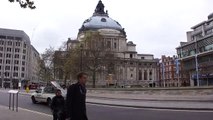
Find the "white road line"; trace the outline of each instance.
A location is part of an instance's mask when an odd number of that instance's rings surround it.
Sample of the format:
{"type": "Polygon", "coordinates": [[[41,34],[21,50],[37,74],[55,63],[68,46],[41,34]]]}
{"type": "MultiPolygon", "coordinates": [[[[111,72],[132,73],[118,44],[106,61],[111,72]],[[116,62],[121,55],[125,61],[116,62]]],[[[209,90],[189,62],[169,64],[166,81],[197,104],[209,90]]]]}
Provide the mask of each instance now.
{"type": "MultiPolygon", "coordinates": [[[[19,107],[18,106],[18,110],[20,110],[29,112],[41,115],[48,116],[48,117],[52,117],[52,115],[44,113],[43,113],[36,111],[31,110],[19,107]]],[[[8,109],[8,107],[6,106],[0,105],[0,107],[4,109],[8,109]]]]}
{"type": "Polygon", "coordinates": [[[33,113],[42,115],[50,117],[52,117],[52,115],[44,113],[43,113],[36,111],[31,110],[23,108],[21,108],[19,107],[20,110],[27,111],[33,113]]]}
{"type": "Polygon", "coordinates": [[[168,109],[162,109],[158,108],[160,109],[154,108],[137,108],[131,107],[117,106],[106,105],[96,104],[88,103],[86,104],[96,106],[109,107],[114,108],[129,109],[144,110],[149,110],[158,111],[162,111],[177,112],[190,112],[205,113],[213,113],[213,111],[203,110],[182,110],[168,109]]]}

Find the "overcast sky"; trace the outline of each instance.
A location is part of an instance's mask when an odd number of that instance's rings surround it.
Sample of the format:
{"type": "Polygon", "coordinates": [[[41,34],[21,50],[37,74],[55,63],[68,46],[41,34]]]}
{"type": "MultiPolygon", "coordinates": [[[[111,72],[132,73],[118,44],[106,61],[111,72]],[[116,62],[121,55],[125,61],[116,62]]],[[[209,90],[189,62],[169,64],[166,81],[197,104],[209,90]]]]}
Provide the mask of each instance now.
{"type": "MultiPolygon", "coordinates": [[[[128,40],[137,44],[136,48],[138,53],[149,54],[154,54],[156,58],[164,55],[169,55],[171,56],[176,54],[176,47],[179,46],[179,41],[186,41],[186,31],[189,31],[191,27],[207,19],[208,15],[213,12],[213,0],[102,0],[105,6],[105,10],[108,10],[109,16],[120,23],[126,31],[128,40]]],[[[24,30],[28,34],[31,39],[31,43],[40,53],[44,52],[45,48],[52,46],[57,49],[68,37],[75,38],[77,37],[78,30],[81,26],[84,20],[91,17],[99,0],[34,0],[37,8],[35,10],[23,9],[19,7],[18,3],[9,4],[8,0],[1,0],[0,5],[0,11],[1,15],[0,20],[0,27],[3,28],[17,29],[24,30]]]]}

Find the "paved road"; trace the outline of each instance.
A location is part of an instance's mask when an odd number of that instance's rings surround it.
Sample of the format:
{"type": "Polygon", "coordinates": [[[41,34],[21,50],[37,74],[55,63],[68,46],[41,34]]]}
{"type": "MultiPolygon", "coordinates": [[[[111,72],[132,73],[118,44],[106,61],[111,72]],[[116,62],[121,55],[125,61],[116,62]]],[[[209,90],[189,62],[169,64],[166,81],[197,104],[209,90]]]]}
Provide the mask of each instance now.
{"type": "MultiPolygon", "coordinates": [[[[87,106],[88,116],[89,120],[202,120],[212,120],[213,118],[213,112],[203,111],[188,111],[164,110],[144,109],[125,108],[119,107],[102,106],[98,105],[94,105],[88,104],[87,106]]],[[[42,104],[32,104],[29,96],[25,95],[20,95],[19,99],[19,103],[20,107],[27,109],[44,113],[49,114],[51,114],[49,109],[46,105],[42,104]]],[[[8,94],[6,93],[0,92],[0,105],[8,105],[8,94]]]]}

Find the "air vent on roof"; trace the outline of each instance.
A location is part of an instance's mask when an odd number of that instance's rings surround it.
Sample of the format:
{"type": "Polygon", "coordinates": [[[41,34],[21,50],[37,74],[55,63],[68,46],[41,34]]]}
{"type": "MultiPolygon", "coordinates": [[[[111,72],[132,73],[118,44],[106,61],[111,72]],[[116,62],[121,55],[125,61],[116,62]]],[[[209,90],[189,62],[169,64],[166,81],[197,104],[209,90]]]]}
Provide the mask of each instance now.
{"type": "Polygon", "coordinates": [[[106,19],[105,18],[101,18],[101,22],[106,22],[106,19]]]}

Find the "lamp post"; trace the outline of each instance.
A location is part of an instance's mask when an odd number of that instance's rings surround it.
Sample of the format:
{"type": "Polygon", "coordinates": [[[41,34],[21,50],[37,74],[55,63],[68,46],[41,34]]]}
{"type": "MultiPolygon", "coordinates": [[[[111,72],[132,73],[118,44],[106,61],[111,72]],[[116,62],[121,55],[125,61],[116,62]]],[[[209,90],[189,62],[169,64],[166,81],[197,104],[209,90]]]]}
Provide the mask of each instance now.
{"type": "Polygon", "coordinates": [[[4,82],[3,78],[4,72],[1,76],[1,85],[2,89],[4,86],[3,85],[4,83],[2,82],[4,82]]]}
{"type": "Polygon", "coordinates": [[[196,68],[196,74],[197,82],[197,86],[200,86],[199,81],[199,73],[198,64],[197,53],[195,56],[196,68]]]}
{"type": "Polygon", "coordinates": [[[80,47],[81,52],[80,55],[81,55],[80,60],[80,71],[84,70],[82,69],[83,65],[82,67],[83,61],[83,57],[82,59],[83,55],[82,57],[83,52],[82,54],[83,50],[83,44],[81,44],[80,47]]]}
{"type": "Polygon", "coordinates": [[[178,59],[175,60],[176,68],[176,72],[178,79],[178,87],[180,87],[180,83],[179,72],[180,71],[179,68],[179,64],[180,64],[178,59]]]}

